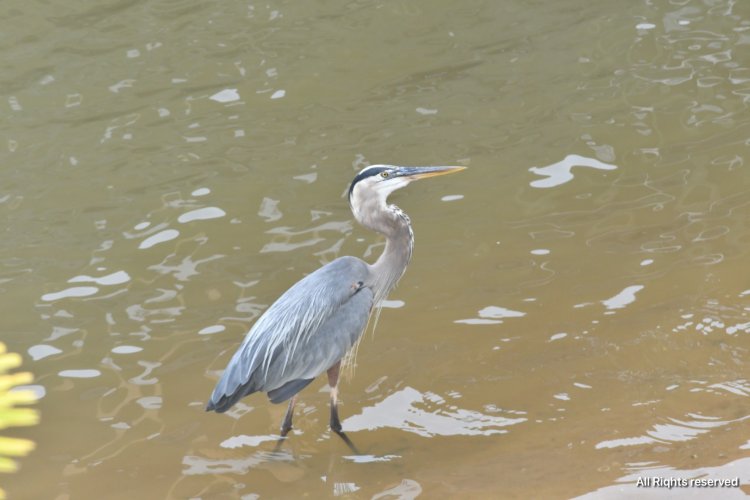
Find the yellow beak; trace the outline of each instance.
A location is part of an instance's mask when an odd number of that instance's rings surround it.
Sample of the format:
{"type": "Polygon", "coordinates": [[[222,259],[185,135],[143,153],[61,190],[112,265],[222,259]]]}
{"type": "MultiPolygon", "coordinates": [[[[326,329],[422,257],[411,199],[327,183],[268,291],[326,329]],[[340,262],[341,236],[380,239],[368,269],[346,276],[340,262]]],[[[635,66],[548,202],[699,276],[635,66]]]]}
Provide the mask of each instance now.
{"type": "Polygon", "coordinates": [[[399,176],[404,176],[413,179],[421,179],[454,173],[467,169],[466,167],[460,166],[438,166],[434,167],[403,167],[399,176]]]}

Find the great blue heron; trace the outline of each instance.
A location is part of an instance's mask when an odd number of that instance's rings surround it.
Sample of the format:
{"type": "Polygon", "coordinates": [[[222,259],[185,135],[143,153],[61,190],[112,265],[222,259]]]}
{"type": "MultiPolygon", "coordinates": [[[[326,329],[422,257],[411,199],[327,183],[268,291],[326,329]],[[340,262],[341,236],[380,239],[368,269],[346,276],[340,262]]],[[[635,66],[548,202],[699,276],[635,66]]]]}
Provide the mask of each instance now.
{"type": "Polygon", "coordinates": [[[384,251],[373,265],[351,256],[339,257],[300,280],[282,295],[254,324],[233,356],[215,388],[206,407],[207,411],[225,412],[241,398],[258,391],[266,392],[272,403],[290,402],[281,426],[281,437],[285,437],[291,428],[294,408],[298,393],[326,370],[330,387],[330,427],[354,448],[343,432],[337,410],[338,379],[341,360],[360,338],[365,329],[372,311],[391,291],[403,274],[411,258],[414,239],[409,217],[395,205],[387,205],[387,195],[415,180],[460,171],[465,167],[404,167],[384,165],[374,165],[363,169],[352,181],[348,194],[351,210],[360,224],[385,236],[386,242],[384,251]]]}

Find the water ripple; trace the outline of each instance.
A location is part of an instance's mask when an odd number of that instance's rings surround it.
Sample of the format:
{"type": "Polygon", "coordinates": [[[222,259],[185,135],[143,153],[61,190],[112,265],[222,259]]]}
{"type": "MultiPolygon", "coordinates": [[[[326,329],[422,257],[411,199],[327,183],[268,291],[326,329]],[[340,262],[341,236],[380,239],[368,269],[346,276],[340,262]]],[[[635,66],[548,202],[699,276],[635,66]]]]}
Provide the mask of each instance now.
{"type": "Polygon", "coordinates": [[[223,210],[217,207],[203,207],[205,208],[196,209],[183,214],[178,217],[178,222],[183,223],[199,220],[206,220],[224,217],[227,214],[223,210]]]}
{"type": "Polygon", "coordinates": [[[620,309],[632,303],[636,300],[636,293],[642,290],[645,287],[642,285],[633,285],[625,288],[620,292],[614,296],[601,302],[608,310],[620,309]]]}
{"type": "Polygon", "coordinates": [[[463,435],[488,435],[506,433],[506,427],[527,421],[527,418],[493,416],[474,411],[462,409],[451,406],[433,412],[419,407],[428,401],[442,405],[440,401],[423,394],[411,387],[407,387],[389,396],[374,406],[363,408],[361,413],[347,418],[343,424],[346,431],[372,430],[384,427],[392,427],[427,437],[438,435],[444,436],[463,435]]]}
{"type": "Polygon", "coordinates": [[[530,185],[537,188],[549,188],[558,186],[567,183],[575,178],[571,170],[575,167],[586,167],[601,170],[612,170],[617,169],[617,165],[608,164],[592,158],[589,158],[574,154],[566,156],[563,160],[544,167],[532,167],[528,170],[535,174],[546,177],[545,179],[536,180],[531,182],[530,185]]]}
{"type": "Polygon", "coordinates": [[[166,229],[146,238],[140,243],[138,249],[147,249],[152,247],[158,244],[173,240],[179,236],[179,231],[172,229],[166,229]]]}

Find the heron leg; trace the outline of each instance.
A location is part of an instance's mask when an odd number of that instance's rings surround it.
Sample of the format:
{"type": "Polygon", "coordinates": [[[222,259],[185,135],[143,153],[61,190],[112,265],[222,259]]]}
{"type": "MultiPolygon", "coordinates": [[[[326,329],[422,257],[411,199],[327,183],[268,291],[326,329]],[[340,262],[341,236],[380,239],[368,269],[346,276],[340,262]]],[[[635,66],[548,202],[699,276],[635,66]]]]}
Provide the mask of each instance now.
{"type": "Polygon", "coordinates": [[[339,361],[327,370],[328,382],[331,388],[330,399],[331,412],[330,417],[330,426],[333,431],[340,434],[342,429],[338,413],[338,388],[337,386],[340,368],[340,361],[339,361]]]}
{"type": "Polygon", "coordinates": [[[284,418],[282,422],[280,433],[281,437],[284,438],[292,428],[292,422],[294,410],[294,407],[296,403],[297,395],[296,395],[291,398],[284,418]]]}
{"type": "Polygon", "coordinates": [[[330,427],[347,445],[352,451],[354,453],[358,455],[361,454],[347,435],[343,432],[338,413],[338,388],[337,386],[340,368],[340,361],[327,370],[328,381],[331,388],[331,396],[330,402],[331,408],[330,423],[330,427]]]}

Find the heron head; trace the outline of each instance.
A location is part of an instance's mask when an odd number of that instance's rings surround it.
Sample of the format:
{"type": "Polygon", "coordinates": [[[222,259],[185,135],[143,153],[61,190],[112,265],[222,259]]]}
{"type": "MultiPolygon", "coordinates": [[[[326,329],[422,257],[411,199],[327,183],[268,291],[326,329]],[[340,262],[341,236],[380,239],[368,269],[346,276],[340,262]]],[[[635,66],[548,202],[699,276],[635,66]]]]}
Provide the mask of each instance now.
{"type": "Polygon", "coordinates": [[[355,209],[366,201],[375,200],[380,204],[385,204],[388,195],[394,191],[404,187],[414,180],[457,172],[466,169],[461,166],[438,166],[416,167],[406,167],[386,165],[372,165],[361,170],[353,180],[349,189],[349,199],[351,206],[355,209]]]}

